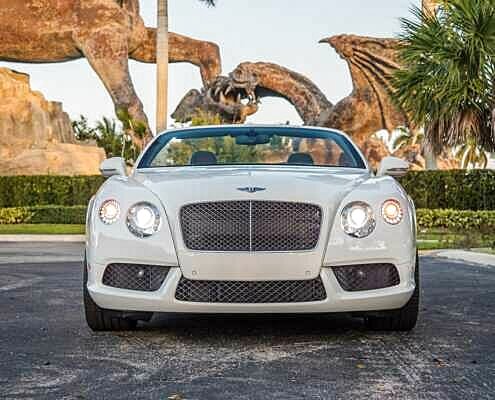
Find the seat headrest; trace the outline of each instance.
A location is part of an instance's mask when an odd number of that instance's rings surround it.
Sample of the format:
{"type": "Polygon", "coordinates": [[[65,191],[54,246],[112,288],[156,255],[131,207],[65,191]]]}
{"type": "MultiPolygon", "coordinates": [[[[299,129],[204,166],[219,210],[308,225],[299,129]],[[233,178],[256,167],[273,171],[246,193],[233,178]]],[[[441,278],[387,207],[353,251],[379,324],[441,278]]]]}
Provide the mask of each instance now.
{"type": "Polygon", "coordinates": [[[344,152],[340,155],[339,160],[339,165],[337,166],[344,167],[351,167],[355,166],[355,163],[353,159],[346,153],[344,152]]]}
{"type": "Polygon", "coordinates": [[[292,154],[291,154],[288,160],[288,164],[313,165],[314,165],[314,161],[311,155],[307,153],[294,153],[292,154]]]}
{"type": "Polygon", "coordinates": [[[217,159],[214,153],[207,151],[198,151],[194,153],[193,154],[190,161],[190,165],[196,166],[207,165],[213,165],[217,164],[217,159]]]}

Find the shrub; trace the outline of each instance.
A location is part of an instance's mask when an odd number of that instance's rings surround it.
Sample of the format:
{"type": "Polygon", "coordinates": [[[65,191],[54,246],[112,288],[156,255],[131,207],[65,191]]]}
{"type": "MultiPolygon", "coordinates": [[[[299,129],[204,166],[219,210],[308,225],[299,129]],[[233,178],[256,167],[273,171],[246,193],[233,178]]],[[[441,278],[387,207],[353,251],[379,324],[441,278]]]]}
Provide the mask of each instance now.
{"type": "Polygon", "coordinates": [[[77,176],[75,177],[63,176],[0,176],[0,207],[7,207],[51,205],[73,206],[76,205],[87,205],[92,195],[94,195],[105,179],[100,176],[77,176]]]}
{"type": "Polygon", "coordinates": [[[423,230],[443,228],[451,231],[462,232],[475,231],[484,234],[491,234],[495,235],[495,211],[470,211],[446,209],[444,210],[439,210],[417,209],[418,228],[423,230]]]}
{"type": "Polygon", "coordinates": [[[0,224],[85,224],[86,210],[86,206],[72,206],[68,207],[62,206],[39,206],[37,207],[27,207],[5,208],[0,208],[0,224]]]}
{"type": "Polygon", "coordinates": [[[417,208],[432,209],[482,210],[495,210],[495,170],[451,170],[449,171],[428,171],[412,172],[400,179],[401,183],[415,202],[417,208]]]}
{"type": "MultiPolygon", "coordinates": [[[[493,234],[495,237],[495,211],[477,211],[439,210],[417,209],[418,227],[421,230],[444,229],[453,232],[475,232],[481,234],[493,234]]],[[[86,206],[40,206],[36,207],[28,207],[0,208],[0,224],[85,224],[86,206]]]]}
{"type": "MultiPolygon", "coordinates": [[[[414,200],[418,209],[447,209],[470,210],[495,210],[495,170],[454,170],[452,171],[430,171],[412,172],[400,179],[401,183],[414,200]]],[[[43,205],[60,205],[64,206],[87,205],[91,197],[105,180],[102,176],[79,176],[75,177],[59,176],[24,176],[0,177],[0,207],[36,206],[43,205]]]]}

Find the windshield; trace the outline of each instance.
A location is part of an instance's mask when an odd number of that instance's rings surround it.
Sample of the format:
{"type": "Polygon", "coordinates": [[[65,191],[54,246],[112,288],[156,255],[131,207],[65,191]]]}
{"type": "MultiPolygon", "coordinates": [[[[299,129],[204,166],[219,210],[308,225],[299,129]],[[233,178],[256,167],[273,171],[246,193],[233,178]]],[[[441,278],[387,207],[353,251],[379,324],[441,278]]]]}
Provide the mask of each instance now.
{"type": "Polygon", "coordinates": [[[361,157],[346,137],[336,132],[319,130],[288,128],[275,128],[232,127],[228,128],[210,128],[189,130],[173,132],[163,135],[156,139],[143,156],[138,168],[178,167],[184,166],[245,165],[298,165],[332,167],[366,168],[361,157]]]}

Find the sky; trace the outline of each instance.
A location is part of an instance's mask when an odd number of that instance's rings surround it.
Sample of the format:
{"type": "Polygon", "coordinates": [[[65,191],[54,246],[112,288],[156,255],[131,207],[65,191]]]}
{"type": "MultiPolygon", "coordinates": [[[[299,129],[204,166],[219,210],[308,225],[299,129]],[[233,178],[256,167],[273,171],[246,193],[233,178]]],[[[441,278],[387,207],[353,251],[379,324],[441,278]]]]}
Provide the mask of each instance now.
{"type": "MultiPolygon", "coordinates": [[[[246,61],[261,61],[277,63],[303,74],[315,82],[331,101],[335,102],[347,96],[353,90],[346,63],[327,45],[317,43],[320,39],[337,34],[350,33],[379,37],[393,37],[401,31],[399,18],[410,16],[411,5],[419,5],[419,0],[308,0],[304,1],[272,0],[219,0],[216,8],[209,8],[197,0],[169,0],[170,30],[190,37],[216,42],[221,48],[224,75],[229,73],[240,63],[246,61]]],[[[105,116],[114,117],[113,103],[96,75],[85,60],[59,64],[23,64],[0,62],[0,66],[7,67],[30,74],[32,89],[41,91],[48,100],[60,101],[73,120],[82,114],[93,122],[105,116]]],[[[131,71],[133,82],[153,128],[155,119],[155,66],[131,61],[131,71]]],[[[193,88],[201,88],[201,81],[198,68],[188,64],[172,64],[170,68],[169,116],[186,92],[193,88]]],[[[302,123],[292,106],[283,99],[264,99],[258,113],[248,120],[254,123],[302,123]]],[[[156,0],[141,0],[141,13],[148,26],[156,26],[156,0]]],[[[174,122],[169,117],[169,125],[174,122]]]]}

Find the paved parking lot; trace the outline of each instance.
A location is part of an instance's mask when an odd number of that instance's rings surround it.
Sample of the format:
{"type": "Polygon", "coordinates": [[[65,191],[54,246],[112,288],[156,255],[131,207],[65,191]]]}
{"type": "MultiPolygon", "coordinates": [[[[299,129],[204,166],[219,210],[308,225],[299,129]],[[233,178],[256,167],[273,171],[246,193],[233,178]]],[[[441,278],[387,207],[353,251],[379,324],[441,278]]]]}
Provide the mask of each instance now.
{"type": "MultiPolygon", "coordinates": [[[[366,333],[361,321],[343,316],[287,317],[220,317],[159,315],[136,332],[120,334],[106,333],[94,334],[84,324],[81,303],[81,268],[80,263],[0,264],[0,398],[73,399],[253,399],[495,399],[495,267],[473,265],[422,256],[423,274],[423,308],[419,327],[411,334],[366,333]]],[[[67,254],[77,253],[79,248],[65,249],[67,254]]]]}

